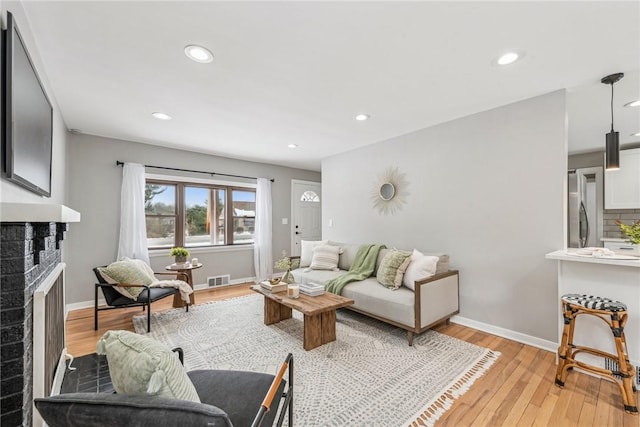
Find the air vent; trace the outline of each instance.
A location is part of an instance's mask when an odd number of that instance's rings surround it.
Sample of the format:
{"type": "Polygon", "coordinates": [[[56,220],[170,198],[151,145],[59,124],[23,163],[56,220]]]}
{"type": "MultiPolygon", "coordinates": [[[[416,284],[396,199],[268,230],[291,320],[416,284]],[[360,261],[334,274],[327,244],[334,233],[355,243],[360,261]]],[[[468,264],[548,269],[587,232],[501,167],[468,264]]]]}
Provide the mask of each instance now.
{"type": "Polygon", "coordinates": [[[208,287],[212,288],[210,287],[226,286],[230,284],[230,275],[229,274],[225,275],[222,275],[210,277],[207,278],[208,287]]]}
{"type": "MultiPolygon", "coordinates": [[[[604,358],[604,368],[608,370],[617,371],[619,371],[619,365],[617,361],[608,358],[604,358]]],[[[636,380],[636,385],[640,385],[640,366],[636,366],[636,375],[635,382],[636,380]]],[[[613,375],[615,376],[619,378],[621,378],[617,375],[613,375]]]]}

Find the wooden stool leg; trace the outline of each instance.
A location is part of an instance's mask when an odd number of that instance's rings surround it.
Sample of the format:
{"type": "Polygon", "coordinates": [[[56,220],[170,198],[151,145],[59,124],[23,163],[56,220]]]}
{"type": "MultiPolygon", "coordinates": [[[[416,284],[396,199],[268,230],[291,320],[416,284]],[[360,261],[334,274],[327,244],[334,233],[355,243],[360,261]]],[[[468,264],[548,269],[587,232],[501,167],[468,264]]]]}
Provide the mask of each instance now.
{"type": "Polygon", "coordinates": [[[571,310],[568,305],[563,303],[562,306],[564,321],[563,331],[561,343],[558,349],[558,363],[555,382],[559,387],[564,387],[567,373],[565,366],[567,363],[567,357],[570,352],[569,346],[572,342],[574,322],[575,319],[571,310]]]}
{"type": "Polygon", "coordinates": [[[624,332],[624,327],[628,317],[626,313],[619,318],[617,313],[612,313],[611,318],[612,325],[611,329],[614,335],[618,358],[619,372],[622,383],[622,393],[625,412],[638,414],[634,382],[635,374],[635,369],[629,360],[627,351],[626,338],[624,332]]]}

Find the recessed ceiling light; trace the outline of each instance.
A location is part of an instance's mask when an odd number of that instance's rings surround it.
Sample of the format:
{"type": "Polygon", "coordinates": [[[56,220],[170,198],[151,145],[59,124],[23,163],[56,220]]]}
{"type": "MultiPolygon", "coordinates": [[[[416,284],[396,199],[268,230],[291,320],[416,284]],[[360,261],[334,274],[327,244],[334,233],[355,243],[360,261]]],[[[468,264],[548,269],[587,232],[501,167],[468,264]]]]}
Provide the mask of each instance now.
{"type": "Polygon", "coordinates": [[[171,116],[165,113],[159,112],[153,112],[152,115],[155,118],[161,120],[171,120],[172,118],[171,116]]]}
{"type": "Polygon", "coordinates": [[[370,117],[370,115],[362,113],[360,114],[359,114],[354,118],[358,121],[364,121],[369,119],[370,117]]]}
{"type": "Polygon", "coordinates": [[[296,144],[288,144],[288,148],[289,148],[293,149],[298,147],[298,145],[296,144]]]}
{"type": "Polygon", "coordinates": [[[640,100],[636,100],[628,103],[623,106],[627,107],[636,107],[640,106],[640,100]]]}
{"type": "Polygon", "coordinates": [[[509,52],[504,54],[498,58],[497,63],[500,65],[507,65],[512,63],[516,61],[519,57],[519,55],[515,52],[509,52]]]}
{"type": "Polygon", "coordinates": [[[187,57],[197,62],[202,63],[208,63],[212,62],[213,58],[213,54],[209,50],[204,47],[197,45],[189,45],[184,48],[184,51],[187,57]]]}
{"type": "Polygon", "coordinates": [[[631,134],[631,136],[640,136],[640,132],[636,132],[638,133],[631,134]]]}
{"type": "Polygon", "coordinates": [[[511,50],[502,54],[498,57],[492,61],[495,66],[504,66],[512,64],[517,61],[524,57],[524,51],[518,50],[511,50]]]}

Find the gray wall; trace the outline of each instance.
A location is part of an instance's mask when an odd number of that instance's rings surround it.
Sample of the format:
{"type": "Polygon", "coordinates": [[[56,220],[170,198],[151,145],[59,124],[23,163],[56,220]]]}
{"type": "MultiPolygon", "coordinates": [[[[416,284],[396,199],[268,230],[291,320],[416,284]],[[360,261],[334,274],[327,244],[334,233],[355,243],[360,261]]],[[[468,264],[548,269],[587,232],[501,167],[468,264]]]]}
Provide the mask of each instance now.
{"type": "Polygon", "coordinates": [[[577,154],[573,154],[568,156],[568,169],[573,169],[593,167],[601,166],[604,167],[604,151],[598,151],[596,152],[583,153],[577,154]]]}
{"type": "Polygon", "coordinates": [[[553,93],[463,118],[325,159],[322,164],[323,190],[323,238],[349,242],[377,242],[410,250],[414,247],[426,251],[444,251],[450,255],[452,266],[460,270],[460,316],[555,342],[557,338],[557,262],[545,260],[545,254],[564,247],[564,209],[567,162],[565,106],[565,91],[553,93]],[[389,167],[397,167],[409,183],[407,201],[402,210],[392,216],[383,216],[373,209],[371,198],[378,175],[389,167]]]}
{"type": "MultiPolygon", "coordinates": [[[[92,302],[94,278],[91,268],[114,261],[117,254],[119,227],[122,168],[116,165],[116,160],[144,164],[258,177],[275,178],[272,188],[273,212],[273,249],[275,258],[284,250],[290,251],[290,225],[282,225],[282,217],[290,218],[290,206],[291,178],[320,182],[320,173],[265,164],[249,162],[125,141],[86,135],[70,134],[69,145],[69,205],[83,214],[81,223],[72,225],[65,244],[70,259],[67,271],[67,303],[92,302]]],[[[206,277],[230,273],[232,280],[254,277],[253,250],[221,250],[217,248],[206,253],[191,253],[206,265],[193,273],[195,284],[205,283],[206,277]]],[[[162,271],[165,266],[173,262],[164,249],[159,257],[152,256],[151,265],[157,271],[162,271]]],[[[170,173],[154,169],[147,169],[148,173],[170,173]]]]}
{"type": "MultiPolygon", "coordinates": [[[[10,11],[14,16],[26,46],[53,108],[53,142],[52,165],[52,189],[50,198],[43,197],[29,191],[3,178],[0,179],[0,200],[4,202],[50,204],[66,204],[66,178],[67,168],[66,163],[67,137],[66,126],[60,113],[52,90],[48,81],[46,73],[42,64],[38,50],[33,38],[30,27],[23,8],[21,2],[11,1],[2,1],[0,8],[1,12],[2,28],[6,28],[6,11],[10,11]]],[[[5,161],[0,153],[0,165],[5,161]]]]}

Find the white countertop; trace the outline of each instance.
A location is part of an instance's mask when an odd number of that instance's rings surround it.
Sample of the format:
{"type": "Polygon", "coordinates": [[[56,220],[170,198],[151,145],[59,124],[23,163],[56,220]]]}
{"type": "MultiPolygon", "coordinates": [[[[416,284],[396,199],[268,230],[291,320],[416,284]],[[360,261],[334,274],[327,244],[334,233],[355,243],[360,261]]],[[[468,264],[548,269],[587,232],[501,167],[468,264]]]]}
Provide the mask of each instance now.
{"type": "Polygon", "coordinates": [[[621,255],[619,257],[625,257],[625,259],[619,259],[603,257],[596,257],[579,255],[576,253],[577,249],[564,249],[552,252],[545,255],[545,259],[553,259],[561,261],[568,261],[608,265],[632,267],[640,268],[640,257],[633,257],[621,255]]]}

